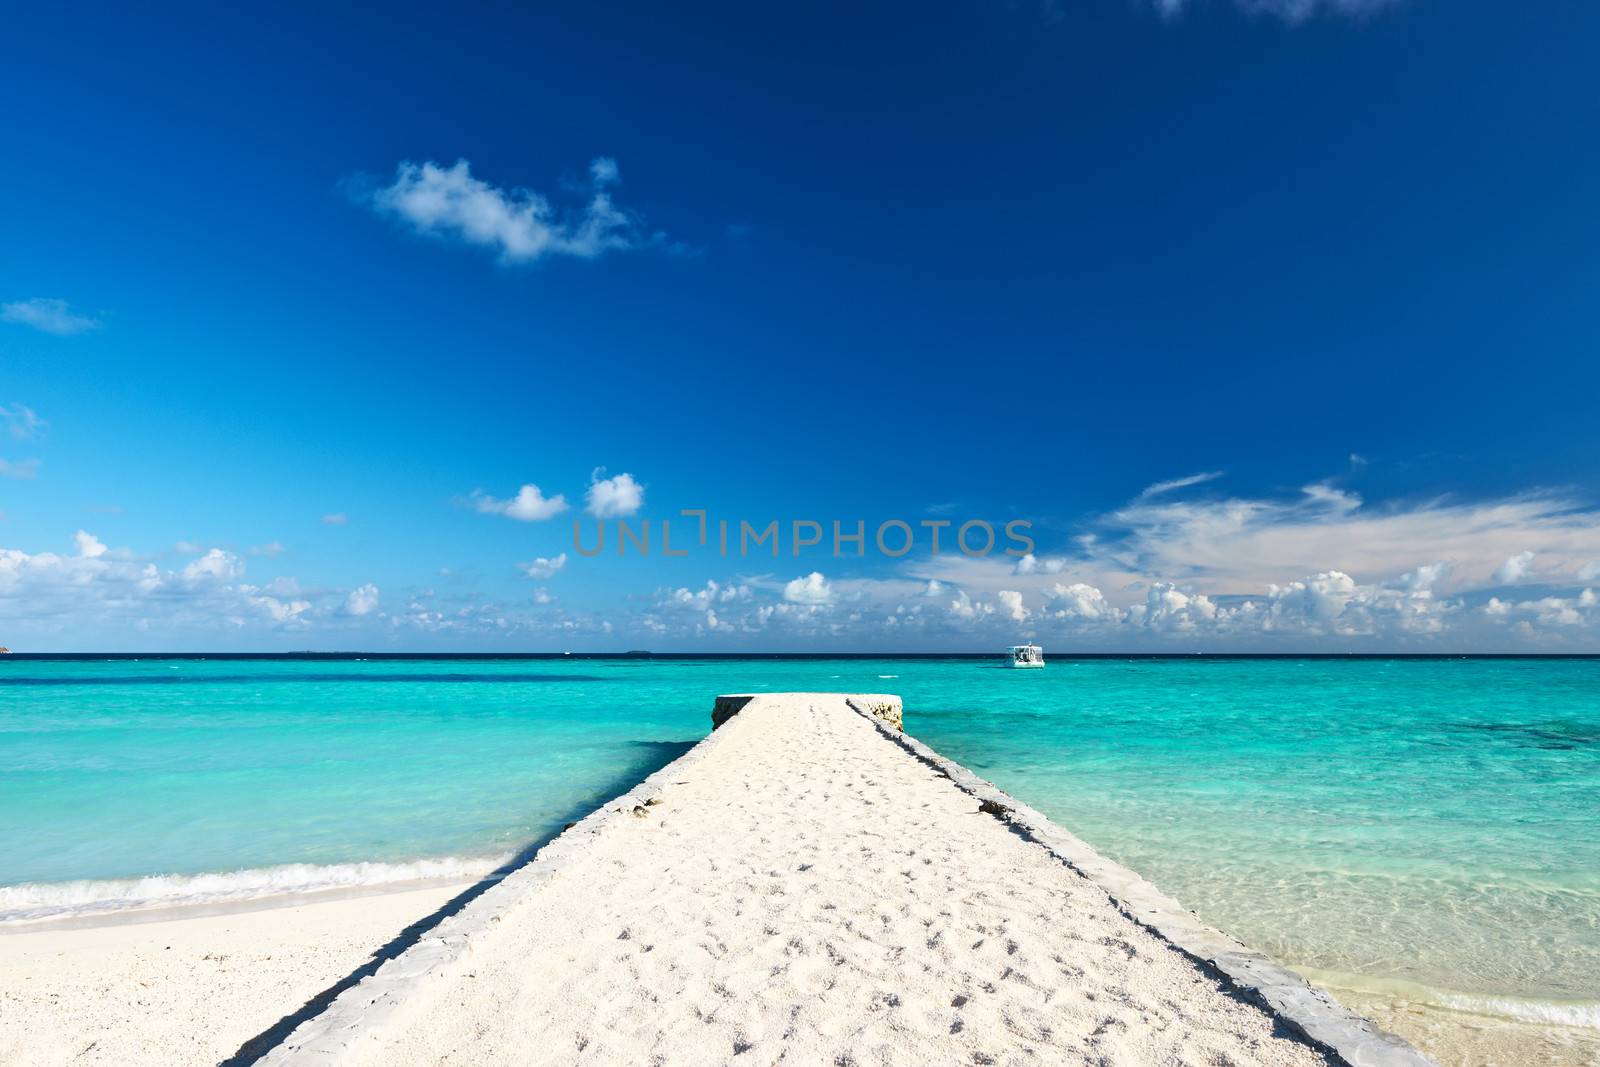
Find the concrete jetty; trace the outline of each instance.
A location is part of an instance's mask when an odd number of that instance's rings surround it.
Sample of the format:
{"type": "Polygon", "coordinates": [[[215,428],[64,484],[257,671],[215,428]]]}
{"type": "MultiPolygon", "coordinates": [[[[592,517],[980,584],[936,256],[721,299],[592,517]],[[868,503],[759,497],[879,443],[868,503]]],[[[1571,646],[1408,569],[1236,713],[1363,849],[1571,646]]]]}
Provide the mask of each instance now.
{"type": "Polygon", "coordinates": [[[713,706],[714,732],[690,752],[575,825],[519,869],[306,1021],[260,1060],[269,1064],[776,1063],[1205,1063],[1414,1067],[1431,1062],[1272,962],[1204,924],[1130,871],[1104,860],[1070,833],[903,733],[901,702],[893,696],[789,693],[720,696],[713,706]]]}

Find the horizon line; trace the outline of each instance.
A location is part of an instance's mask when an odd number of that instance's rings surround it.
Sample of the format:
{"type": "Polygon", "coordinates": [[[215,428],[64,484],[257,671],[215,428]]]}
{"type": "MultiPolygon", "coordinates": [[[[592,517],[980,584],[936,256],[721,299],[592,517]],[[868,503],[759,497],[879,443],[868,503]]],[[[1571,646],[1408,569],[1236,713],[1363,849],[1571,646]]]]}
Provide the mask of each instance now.
{"type": "MultiPolygon", "coordinates": [[[[1004,654],[997,651],[838,651],[816,652],[786,651],[716,651],[700,652],[633,650],[618,652],[586,651],[541,652],[521,651],[364,651],[360,650],[224,651],[9,651],[0,656],[0,660],[89,659],[477,659],[730,659],[994,659],[1004,654]]],[[[1600,652],[1365,652],[1130,651],[1126,652],[1087,651],[1054,653],[1051,658],[1064,661],[1114,659],[1484,659],[1600,659],[1600,652]]]]}

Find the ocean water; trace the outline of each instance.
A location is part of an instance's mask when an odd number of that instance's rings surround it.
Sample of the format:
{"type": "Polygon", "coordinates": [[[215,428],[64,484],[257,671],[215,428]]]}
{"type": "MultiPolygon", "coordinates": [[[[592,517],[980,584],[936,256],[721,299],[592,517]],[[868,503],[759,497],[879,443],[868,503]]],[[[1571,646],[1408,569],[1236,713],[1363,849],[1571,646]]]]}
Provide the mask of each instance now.
{"type": "Polygon", "coordinates": [[[972,659],[107,660],[0,659],[0,923],[20,924],[175,904],[486,873],[675,757],[706,733],[715,693],[791,689],[895,692],[905,696],[907,729],[1151,879],[1212,923],[1361,1003],[1404,1032],[1409,1011],[1537,1027],[1541,1034],[1600,1034],[1600,659],[1066,659],[1057,655],[1045,671],[1013,671],[972,659]]]}

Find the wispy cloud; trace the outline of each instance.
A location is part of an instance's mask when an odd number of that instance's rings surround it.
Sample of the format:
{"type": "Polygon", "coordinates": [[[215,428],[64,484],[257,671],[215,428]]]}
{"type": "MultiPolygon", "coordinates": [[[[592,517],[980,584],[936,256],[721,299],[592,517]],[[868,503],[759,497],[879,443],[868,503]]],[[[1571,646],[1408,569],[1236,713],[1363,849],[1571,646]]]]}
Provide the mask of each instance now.
{"type": "Polygon", "coordinates": [[[41,437],[48,424],[34,410],[20,403],[16,403],[10,406],[0,405],[0,421],[4,422],[10,436],[19,440],[41,437]]]}
{"type": "Polygon", "coordinates": [[[1198,473],[1166,481],[1158,482],[1146,487],[1139,495],[1139,499],[1147,499],[1156,496],[1192,486],[1207,483],[1223,476],[1223,472],[1219,471],[1198,473]]]}
{"type": "Polygon", "coordinates": [[[101,324],[100,320],[73,311],[66,300],[36,297],[27,300],[0,304],[0,321],[25,325],[44,332],[62,336],[74,335],[98,328],[101,324]]]}
{"type": "MultiPolygon", "coordinates": [[[[1234,5],[1244,12],[1276,17],[1293,26],[1319,16],[1355,18],[1367,17],[1384,8],[1398,5],[1399,0],[1234,0],[1234,5]]],[[[1198,0],[1152,0],[1153,6],[1165,17],[1176,17],[1195,5],[1198,0]]]]}
{"type": "Polygon", "coordinates": [[[672,246],[664,234],[646,234],[637,213],[616,206],[610,190],[622,181],[616,160],[603,156],[591,162],[583,203],[558,209],[545,196],[526,188],[500,188],[473,176],[467,159],[445,166],[431,161],[399,163],[392,183],[360,196],[370,206],[420,234],[488,248],[505,263],[525,263],[556,255],[592,259],[610,251],[628,250],[650,244],[672,246]]]}
{"type": "Polygon", "coordinates": [[[335,526],[344,526],[348,524],[348,518],[346,514],[342,512],[335,512],[322,515],[320,522],[324,525],[335,526]]]}
{"type": "Polygon", "coordinates": [[[1150,576],[1196,582],[1206,591],[1237,592],[1329,568],[1385,581],[1437,560],[1451,561],[1451,577],[1457,588],[1480,588],[1522,580],[1530,555],[1514,573],[1503,570],[1508,561],[1534,551],[1546,560],[1540,573],[1551,579],[1570,578],[1600,547],[1600,512],[1564,495],[1534,494],[1476,502],[1424,501],[1408,505],[1370,506],[1356,494],[1315,482],[1288,499],[1234,498],[1197,502],[1140,500],[1103,518],[1101,536],[1084,548],[1086,559],[1134,578],[1150,576]]]}
{"type": "Polygon", "coordinates": [[[40,462],[37,458],[15,461],[0,458],[0,478],[6,478],[18,480],[30,480],[36,477],[40,468],[40,462]]]}

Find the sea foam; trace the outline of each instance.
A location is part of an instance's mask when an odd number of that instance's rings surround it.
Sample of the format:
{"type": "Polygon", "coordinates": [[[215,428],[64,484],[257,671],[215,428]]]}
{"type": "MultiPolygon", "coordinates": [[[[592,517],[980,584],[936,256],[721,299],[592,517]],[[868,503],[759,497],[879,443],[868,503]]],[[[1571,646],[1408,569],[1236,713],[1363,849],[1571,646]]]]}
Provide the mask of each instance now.
{"type": "Polygon", "coordinates": [[[1310,968],[1296,968],[1309,980],[1330,990],[1337,996],[1343,993],[1353,994],[1358,1002],[1372,997],[1393,1007],[1404,1005],[1408,1010],[1429,1009],[1537,1025],[1600,1029],[1600,1000],[1573,998],[1544,998],[1503,994],[1465,992],[1397,978],[1376,978],[1334,971],[1326,971],[1310,968]]]}
{"type": "Polygon", "coordinates": [[[71,881],[0,886],[0,924],[13,924],[71,917],[193,905],[226,903],[333,890],[382,886],[425,880],[465,881],[484,877],[510,862],[514,854],[491,857],[441,857],[400,863],[368,862],[323,865],[290,864],[217,873],[156,875],[125,879],[71,881]]]}

